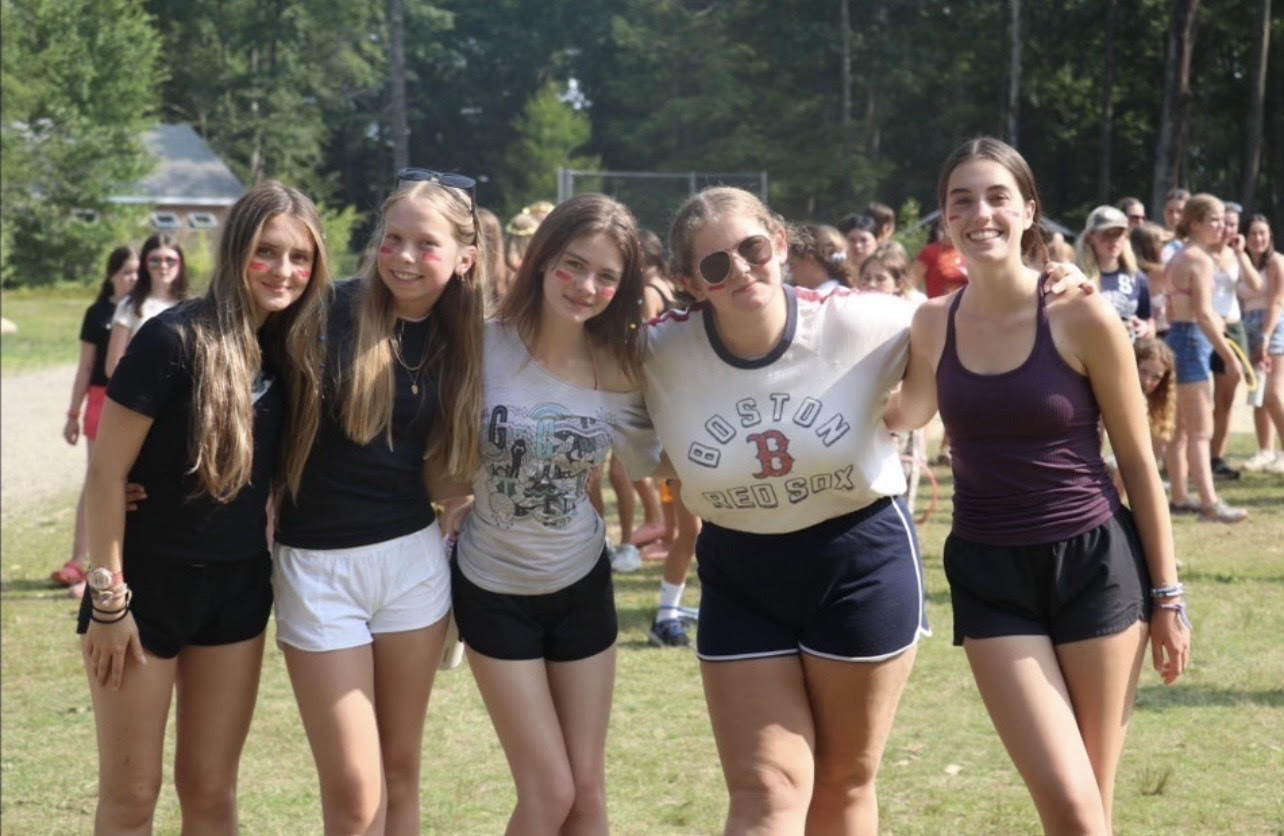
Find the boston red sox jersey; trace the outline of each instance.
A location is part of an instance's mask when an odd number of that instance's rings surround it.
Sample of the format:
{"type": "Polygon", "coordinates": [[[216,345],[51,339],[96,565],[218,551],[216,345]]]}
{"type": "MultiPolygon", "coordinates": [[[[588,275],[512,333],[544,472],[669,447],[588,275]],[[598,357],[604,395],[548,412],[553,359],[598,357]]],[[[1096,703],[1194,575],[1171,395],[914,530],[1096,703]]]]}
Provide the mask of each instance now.
{"type": "Polygon", "coordinates": [[[912,305],[890,295],[839,290],[827,295],[785,286],[789,317],[780,344],[764,357],[747,361],[730,354],[718,337],[708,305],[664,314],[649,326],[645,397],[650,416],[682,483],[682,500],[695,515],[727,528],[756,533],[785,533],[860,509],[879,498],[904,493],[906,484],[896,447],[881,418],[890,391],[902,377],[906,366],[912,305]]]}

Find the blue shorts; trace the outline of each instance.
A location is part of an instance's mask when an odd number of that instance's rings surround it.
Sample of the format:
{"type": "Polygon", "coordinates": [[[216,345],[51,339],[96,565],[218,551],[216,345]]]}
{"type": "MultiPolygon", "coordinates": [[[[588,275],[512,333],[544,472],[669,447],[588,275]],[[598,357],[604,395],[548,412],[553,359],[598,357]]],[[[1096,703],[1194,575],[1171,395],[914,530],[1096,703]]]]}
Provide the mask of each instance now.
{"type": "Polygon", "coordinates": [[[1284,317],[1281,317],[1269,338],[1267,345],[1267,353],[1272,356],[1284,356],[1284,317]]]}
{"type": "Polygon", "coordinates": [[[1251,360],[1262,345],[1264,340],[1263,327],[1265,323],[1266,310],[1262,309],[1244,311],[1242,320],[1246,337],[1248,355],[1251,360]]]}
{"type": "Polygon", "coordinates": [[[703,661],[730,661],[795,655],[801,652],[830,659],[873,662],[893,657],[915,645],[921,635],[930,635],[925,609],[922,565],[916,533],[909,513],[900,499],[883,498],[860,510],[798,531],[781,534],[758,534],[727,529],[706,521],[696,544],[701,593],[697,654],[703,661]]]}
{"type": "Polygon", "coordinates": [[[1209,357],[1213,347],[1196,322],[1172,322],[1166,337],[1167,343],[1175,355],[1177,380],[1178,384],[1203,382],[1209,380],[1211,376],[1209,357]]]}

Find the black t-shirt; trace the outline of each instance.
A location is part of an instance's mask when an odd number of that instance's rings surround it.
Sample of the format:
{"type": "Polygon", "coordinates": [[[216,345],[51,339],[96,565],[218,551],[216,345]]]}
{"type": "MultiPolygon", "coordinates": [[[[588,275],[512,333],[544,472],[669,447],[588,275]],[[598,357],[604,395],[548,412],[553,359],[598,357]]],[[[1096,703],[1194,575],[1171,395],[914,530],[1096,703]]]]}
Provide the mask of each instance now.
{"type": "Polygon", "coordinates": [[[79,337],[80,341],[91,344],[95,347],[95,358],[89,382],[92,386],[106,386],[109,379],[105,370],[105,360],[112,327],[112,319],[117,306],[108,299],[103,299],[94,302],[86,311],[82,323],[79,337]]]}
{"type": "Polygon", "coordinates": [[[267,367],[254,382],[254,448],[251,482],[228,503],[219,503],[204,493],[198,476],[191,472],[195,457],[189,446],[189,427],[194,380],[189,324],[206,301],[200,299],[178,305],[146,322],[131,341],[108,386],[108,397],[125,407],[154,419],[128,479],[144,486],[149,497],[126,515],[124,554],[126,562],[160,560],[191,564],[222,562],[267,557],[267,503],[286,410],[283,381],[267,367]]]}
{"type": "MultiPolygon", "coordinates": [[[[309,549],[341,549],[378,543],[418,531],[434,522],[434,515],[423,479],[424,461],[430,431],[438,411],[436,383],[426,366],[415,376],[394,359],[395,391],[390,444],[387,432],[380,432],[369,444],[358,444],[348,437],[342,423],[339,373],[351,360],[355,330],[354,314],[361,281],[355,280],[338,285],[331,305],[327,335],[327,357],[322,412],[317,437],[304,471],[297,499],[283,498],[276,540],[291,547],[309,549]],[[417,379],[418,395],[411,390],[417,379]]],[[[417,323],[399,319],[395,327],[401,342],[400,357],[413,370],[425,356],[432,317],[417,323]]]]}

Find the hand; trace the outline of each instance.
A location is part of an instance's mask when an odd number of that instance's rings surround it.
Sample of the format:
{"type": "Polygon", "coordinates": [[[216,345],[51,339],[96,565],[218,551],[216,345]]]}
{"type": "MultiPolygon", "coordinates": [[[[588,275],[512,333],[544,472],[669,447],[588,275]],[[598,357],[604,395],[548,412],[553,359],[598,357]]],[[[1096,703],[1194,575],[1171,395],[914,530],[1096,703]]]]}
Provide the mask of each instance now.
{"type": "Polygon", "coordinates": [[[1086,296],[1095,293],[1097,289],[1094,283],[1090,282],[1076,265],[1066,262],[1054,262],[1047,263],[1044,272],[1047,278],[1045,285],[1046,293],[1050,295],[1060,295],[1078,287],[1086,296]]]}
{"type": "Polygon", "coordinates": [[[83,644],[83,651],[91,675],[98,684],[112,690],[120,690],[127,659],[131,657],[139,664],[147,664],[132,613],[126,613],[121,620],[110,624],[106,624],[91,620],[88,627],[83,644]]]}
{"type": "Polygon", "coordinates": [[[143,485],[137,483],[127,482],[125,489],[125,498],[127,511],[135,511],[138,507],[137,503],[148,498],[146,491],[143,485]]]}
{"type": "Polygon", "coordinates": [[[1229,239],[1227,243],[1237,255],[1244,253],[1245,247],[1245,237],[1241,234],[1236,234],[1229,239]]]}
{"type": "Polygon", "coordinates": [[[1129,330],[1135,339],[1140,339],[1149,335],[1149,329],[1146,321],[1136,316],[1131,316],[1128,322],[1129,330]]]}
{"type": "Polygon", "coordinates": [[[1191,632],[1181,620],[1177,611],[1162,609],[1155,607],[1152,613],[1150,632],[1153,665],[1166,684],[1172,684],[1186,669],[1189,663],[1191,652],[1191,632]]]}
{"type": "Polygon", "coordinates": [[[68,416],[63,431],[63,436],[68,444],[74,446],[79,439],[81,430],[79,420],[77,417],[68,416]]]}

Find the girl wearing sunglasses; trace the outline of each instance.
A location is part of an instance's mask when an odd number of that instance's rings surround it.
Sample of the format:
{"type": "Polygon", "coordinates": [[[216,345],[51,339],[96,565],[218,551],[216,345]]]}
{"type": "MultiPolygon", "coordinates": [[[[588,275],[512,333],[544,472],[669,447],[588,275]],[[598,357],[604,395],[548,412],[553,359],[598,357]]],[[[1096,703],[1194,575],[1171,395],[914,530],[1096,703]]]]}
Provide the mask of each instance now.
{"type": "Polygon", "coordinates": [[[1050,278],[1025,265],[1041,256],[1040,205],[1032,172],[1017,151],[997,139],[981,138],[964,143],[946,162],[939,177],[938,197],[948,233],[968,266],[968,286],[922,305],[914,317],[907,378],[886,412],[889,427],[909,431],[927,422],[939,406],[953,449],[954,518],[944,557],[954,613],[954,642],[963,647],[993,724],[1023,778],[1047,832],[1110,832],[1113,786],[1149,633],[1154,665],[1168,684],[1179,678],[1188,660],[1190,639],[1177,578],[1167,504],[1152,451],[1146,405],[1127,331],[1106,299],[1080,293],[1053,299],[1044,292],[1050,278]],[[1106,428],[1133,509],[1123,507],[1101,457],[1100,424],[1106,428]]]}
{"type": "Polygon", "coordinates": [[[167,717],[176,698],[175,780],[184,833],[236,833],[236,773],[255,704],[272,593],[267,536],[269,490],[296,490],[318,415],[317,387],[327,270],[319,216],[306,195],[269,181],[251,189],[229,210],[207,295],[163,313],[143,326],[111,379],[88,476],[88,531],[91,566],[78,624],[94,711],[98,749],[97,833],[149,832],[162,779],[167,717]],[[126,515],[126,478],[150,488],[150,498],[126,515]]]}
{"type": "Polygon", "coordinates": [[[471,484],[475,503],[462,528],[451,570],[455,615],[473,673],[507,757],[518,795],[508,831],[523,833],[608,833],[605,785],[605,746],[615,673],[617,625],[605,524],[589,500],[588,481],[613,447],[635,479],[658,454],[642,427],[640,314],[644,280],[636,223],[626,207],[602,195],[580,194],[555,207],[535,232],[510,289],[486,329],[481,466],[471,484]]]}
{"type": "Polygon", "coordinates": [[[177,238],[167,233],[156,233],[145,241],[140,255],[137,279],[126,298],[119,303],[112,321],[112,329],[106,352],[105,371],[108,376],[112,375],[132,338],[146,321],[186,298],[188,287],[185,259],[177,238]]]}
{"type": "Polygon", "coordinates": [[[894,441],[882,425],[883,403],[904,370],[912,308],[901,299],[880,294],[858,297],[844,287],[825,294],[784,284],[781,274],[790,252],[786,227],[755,196],[738,188],[708,188],[680,208],[670,233],[675,269],[702,302],[690,311],[668,312],[649,328],[645,375],[647,408],[681,482],[682,501],[705,523],[697,544],[702,595],[697,645],[707,703],[730,797],[727,832],[794,832],[840,824],[851,831],[875,832],[878,814],[873,781],[919,638],[927,633],[921,564],[911,516],[898,498],[906,487],[894,441]]]}
{"type": "Polygon", "coordinates": [[[398,189],[385,201],[374,237],[377,254],[360,277],[336,286],[329,312],[320,426],[297,492],[282,502],[273,563],[277,633],[320,780],[325,833],[419,833],[421,746],[429,695],[445,641],[450,600],[449,567],[425,479],[468,479],[476,469],[479,433],[484,265],[468,178],[416,169],[402,172],[398,189]]]}

